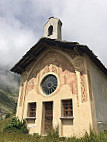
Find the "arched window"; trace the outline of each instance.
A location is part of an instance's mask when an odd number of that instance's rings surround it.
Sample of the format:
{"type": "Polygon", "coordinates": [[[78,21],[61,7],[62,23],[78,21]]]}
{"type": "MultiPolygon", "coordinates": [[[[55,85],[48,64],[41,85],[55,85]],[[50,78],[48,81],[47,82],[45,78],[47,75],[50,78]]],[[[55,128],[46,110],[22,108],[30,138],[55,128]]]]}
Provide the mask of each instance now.
{"type": "Polygon", "coordinates": [[[53,31],[53,26],[51,24],[48,29],[48,36],[52,35],[53,31]]]}

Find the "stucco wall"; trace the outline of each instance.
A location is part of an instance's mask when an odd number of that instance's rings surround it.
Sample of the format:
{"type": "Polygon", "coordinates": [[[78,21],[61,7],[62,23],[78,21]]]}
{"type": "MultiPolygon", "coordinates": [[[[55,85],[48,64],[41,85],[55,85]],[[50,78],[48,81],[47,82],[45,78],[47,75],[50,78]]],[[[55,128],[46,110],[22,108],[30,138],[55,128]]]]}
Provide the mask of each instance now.
{"type": "Polygon", "coordinates": [[[107,76],[97,67],[96,66],[91,60],[90,62],[90,67],[92,83],[92,87],[94,98],[96,112],[96,116],[98,125],[98,129],[101,130],[106,129],[107,131],[107,76]]]}
{"type": "Polygon", "coordinates": [[[71,51],[65,52],[58,50],[54,49],[50,49],[43,54],[41,56],[37,61],[30,65],[22,75],[22,79],[20,89],[19,97],[18,101],[17,116],[18,116],[20,120],[25,119],[27,118],[28,104],[30,102],[37,102],[36,118],[35,122],[30,121],[29,120],[27,125],[30,131],[28,132],[33,133],[37,133],[42,134],[43,124],[43,102],[52,101],[53,101],[53,127],[59,126],[59,132],[61,136],[70,136],[74,135],[79,137],[83,135],[86,131],[89,132],[90,127],[93,128],[92,115],[90,101],[88,87],[88,81],[87,77],[86,64],[85,57],[83,54],[82,56],[77,53],[71,51]],[[46,96],[43,92],[41,88],[41,82],[44,77],[49,74],[52,74],[56,76],[58,80],[58,86],[55,92],[48,96],[46,96]],[[60,119],[61,115],[61,100],[62,100],[66,99],[72,99],[73,103],[73,115],[74,119],[68,120],[62,120],[60,119]]]}

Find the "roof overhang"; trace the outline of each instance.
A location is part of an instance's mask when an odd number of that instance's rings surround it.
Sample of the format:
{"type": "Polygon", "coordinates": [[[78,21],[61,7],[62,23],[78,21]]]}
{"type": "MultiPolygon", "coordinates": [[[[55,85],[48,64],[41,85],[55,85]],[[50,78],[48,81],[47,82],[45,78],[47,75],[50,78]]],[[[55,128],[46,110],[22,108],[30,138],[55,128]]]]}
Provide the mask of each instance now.
{"type": "Polygon", "coordinates": [[[59,49],[65,49],[76,50],[80,52],[80,53],[84,53],[88,55],[89,57],[97,66],[99,68],[107,75],[107,70],[106,68],[97,57],[86,45],[80,45],[79,43],[75,42],[60,41],[58,40],[46,38],[42,38],[37,42],[38,43],[34,45],[22,58],[11,70],[13,72],[20,74],[25,71],[25,69],[32,61],[37,60],[37,59],[41,53],[45,51],[49,46],[53,46],[59,49]]]}

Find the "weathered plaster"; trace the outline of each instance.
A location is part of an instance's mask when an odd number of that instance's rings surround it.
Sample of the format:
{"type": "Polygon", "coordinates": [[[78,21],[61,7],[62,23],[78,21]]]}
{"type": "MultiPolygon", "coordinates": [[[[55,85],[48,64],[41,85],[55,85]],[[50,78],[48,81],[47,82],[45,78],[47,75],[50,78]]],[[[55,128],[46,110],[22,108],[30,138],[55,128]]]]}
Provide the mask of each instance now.
{"type": "Polygon", "coordinates": [[[42,125],[43,107],[43,102],[52,101],[53,101],[53,125],[54,129],[58,124],[59,126],[59,130],[60,136],[68,136],[75,135],[79,137],[83,135],[86,131],[89,132],[90,126],[93,127],[92,118],[91,108],[88,89],[87,78],[86,69],[85,56],[78,55],[72,58],[70,55],[59,50],[50,49],[48,50],[43,54],[41,56],[32,66],[28,67],[28,71],[26,72],[26,76],[23,83],[23,76],[25,75],[22,75],[22,81],[20,89],[18,104],[17,115],[18,116],[20,120],[25,119],[27,116],[28,103],[31,102],[37,102],[37,107],[35,124],[29,121],[27,125],[29,129],[29,133],[37,133],[42,134],[42,129],[43,129],[42,125]],[[49,96],[46,96],[42,91],[40,86],[42,78],[43,78],[48,74],[55,74],[58,79],[58,87],[56,91],[49,96]],[[62,120],[60,119],[61,115],[61,100],[65,100],[63,99],[72,99],[73,103],[73,113],[74,119],[72,120],[62,120]],[[20,102],[24,102],[22,104],[20,107],[20,102]],[[22,84],[24,84],[24,87],[22,87],[22,84]]]}

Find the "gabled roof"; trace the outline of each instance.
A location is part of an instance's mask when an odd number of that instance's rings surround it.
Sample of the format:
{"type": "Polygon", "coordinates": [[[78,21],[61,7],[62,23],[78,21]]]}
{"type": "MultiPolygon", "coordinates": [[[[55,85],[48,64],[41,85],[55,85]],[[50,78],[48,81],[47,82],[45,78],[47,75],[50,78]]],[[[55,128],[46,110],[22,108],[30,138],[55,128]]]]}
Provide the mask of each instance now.
{"type": "Polygon", "coordinates": [[[107,70],[106,68],[97,57],[86,45],[80,45],[79,43],[75,42],[60,41],[55,39],[43,38],[42,38],[37,42],[38,43],[34,45],[19,61],[11,70],[13,72],[20,74],[24,71],[25,71],[25,69],[32,61],[37,59],[40,54],[48,48],[48,46],[55,46],[57,48],[68,49],[72,50],[76,50],[80,52],[81,53],[86,53],[90,58],[97,66],[99,68],[107,75],[107,70]]]}

